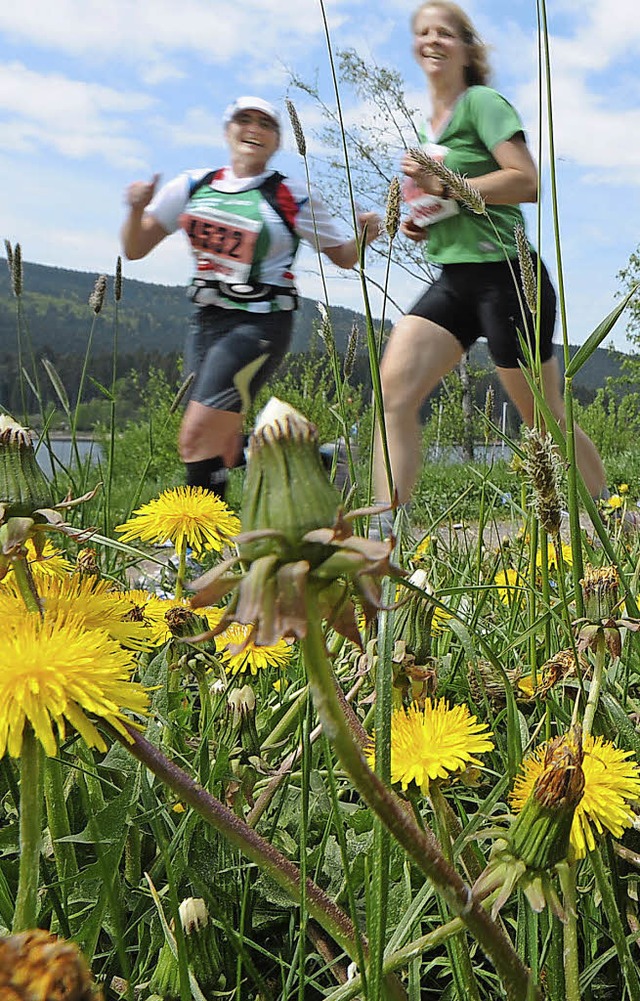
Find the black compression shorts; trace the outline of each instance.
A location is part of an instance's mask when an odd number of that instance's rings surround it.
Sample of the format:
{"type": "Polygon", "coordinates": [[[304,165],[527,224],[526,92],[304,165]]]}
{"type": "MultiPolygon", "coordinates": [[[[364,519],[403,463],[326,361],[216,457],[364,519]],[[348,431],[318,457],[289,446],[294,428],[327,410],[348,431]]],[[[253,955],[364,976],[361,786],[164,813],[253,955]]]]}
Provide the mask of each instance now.
{"type": "Polygon", "coordinates": [[[185,374],[194,373],[195,379],[190,392],[190,399],[212,408],[232,412],[245,413],[256,394],[279,365],[289,346],[294,315],[292,311],[282,311],[265,314],[254,313],[244,310],[231,310],[212,305],[198,308],[194,313],[185,348],[185,374]]]}
{"type": "MultiPolygon", "coordinates": [[[[519,362],[525,362],[518,334],[523,334],[535,353],[535,325],[521,289],[519,261],[452,264],[444,265],[438,278],[409,310],[408,314],[428,319],[449,331],[467,351],[481,336],[486,338],[491,356],[497,366],[504,368],[519,368],[519,362]],[[514,273],[520,294],[519,296],[511,269],[514,273]]],[[[553,354],[552,342],[556,315],[556,295],[545,266],[541,264],[541,291],[539,344],[541,362],[549,361],[553,354]]],[[[535,274],[537,267],[537,257],[532,255],[535,274]]]]}

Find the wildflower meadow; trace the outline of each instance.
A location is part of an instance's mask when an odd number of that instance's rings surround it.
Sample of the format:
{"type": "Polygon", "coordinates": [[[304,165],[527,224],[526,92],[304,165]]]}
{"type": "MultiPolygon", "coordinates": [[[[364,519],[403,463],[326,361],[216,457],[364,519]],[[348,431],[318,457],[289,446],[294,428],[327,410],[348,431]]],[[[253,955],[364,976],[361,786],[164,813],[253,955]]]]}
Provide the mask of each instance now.
{"type": "MultiPolygon", "coordinates": [[[[325,303],[317,318],[324,347],[322,398],[302,392],[305,377],[280,380],[273,400],[259,399],[245,469],[234,471],[229,506],[200,488],[183,487],[172,451],[184,386],[155,386],[147,420],[125,428],[118,422],[115,386],[103,388],[111,419],[94,430],[102,448],[96,463],[77,449],[78,412],[90,374],[89,353],[76,401],[69,400],[62,374],[30,357],[20,246],[7,244],[23,370],[22,411],[0,416],[0,1001],[228,1001],[494,999],[513,1001],[640,1001],[640,738],[639,537],[624,516],[637,505],[636,488],[619,479],[608,502],[595,504],[578,474],[574,449],[572,379],[625,311],[632,289],[571,358],[564,328],[567,429],[560,428],[546,406],[535,356],[525,369],[539,411],[535,427],[509,438],[510,462],[465,467],[463,482],[444,469],[440,495],[416,504],[410,523],[399,509],[392,534],[381,541],[371,533],[371,429],[382,420],[379,363],[384,339],[369,310],[366,275],[360,270],[374,402],[367,405],[337,352],[325,303]],[[55,415],[38,390],[43,378],[53,384],[73,442],[69,463],[55,459],[50,427],[55,415]],[[343,488],[318,451],[326,436],[343,441],[343,488]],[[37,461],[40,449],[52,453],[50,477],[37,461]]],[[[100,276],[87,307],[89,344],[106,296],[115,298],[113,357],[126,291],[118,261],[114,283],[100,276]]],[[[471,212],[484,212],[483,201],[468,181],[437,166],[471,212]]],[[[398,229],[398,182],[389,188],[385,240],[390,254],[398,229]]],[[[501,433],[489,402],[478,418],[488,441],[501,433]]],[[[290,105],[298,149],[307,165],[303,125],[290,105]]]]}

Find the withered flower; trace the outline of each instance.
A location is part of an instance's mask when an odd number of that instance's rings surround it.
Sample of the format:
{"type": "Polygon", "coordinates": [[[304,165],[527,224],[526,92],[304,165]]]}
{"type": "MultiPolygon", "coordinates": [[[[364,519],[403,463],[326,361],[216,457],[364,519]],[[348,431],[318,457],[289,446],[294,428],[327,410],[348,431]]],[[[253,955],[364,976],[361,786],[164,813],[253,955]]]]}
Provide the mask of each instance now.
{"type": "Polygon", "coordinates": [[[564,917],[552,880],[553,869],[568,858],[570,847],[570,837],[575,811],[583,796],[585,780],[582,766],[583,756],[581,727],[575,724],[569,732],[550,741],[546,749],[543,766],[530,794],[508,831],[494,844],[488,866],[475,884],[474,894],[482,898],[499,889],[492,911],[495,916],[517,886],[521,887],[534,911],[541,911],[547,903],[560,919],[564,917]]]}
{"type": "Polygon", "coordinates": [[[443,621],[450,616],[431,600],[432,590],[428,582],[426,571],[420,568],[413,572],[408,581],[418,590],[406,590],[397,608],[393,623],[394,647],[393,665],[394,675],[394,689],[398,694],[397,705],[415,701],[422,705],[426,697],[434,695],[437,684],[436,662],[432,655],[432,635],[437,633],[443,621]]]}
{"type": "Polygon", "coordinates": [[[67,1001],[102,1001],[102,990],[95,984],[87,962],[75,943],[69,942],[41,929],[35,929],[6,937],[0,937],[0,997],[9,1001],[24,999],[31,1001],[50,1001],[57,998],[67,1001]]]}
{"type": "Polygon", "coordinates": [[[520,669],[513,673],[513,680],[516,691],[516,696],[522,696],[526,699],[541,698],[546,698],[552,688],[566,677],[575,674],[577,666],[583,674],[589,670],[589,665],[585,657],[579,653],[577,657],[571,647],[556,653],[539,668],[537,682],[535,689],[532,683],[530,671],[525,673],[520,669]]]}
{"type": "Polygon", "coordinates": [[[621,605],[619,594],[620,579],[617,568],[612,565],[597,567],[587,565],[584,578],[580,581],[583,595],[585,616],[573,622],[577,638],[577,649],[581,652],[589,648],[596,649],[600,638],[604,638],[605,644],[612,657],[619,657],[622,649],[622,641],[621,632],[623,628],[633,632],[640,630],[640,619],[615,616],[621,605]]]}
{"type": "Polygon", "coordinates": [[[282,638],[304,638],[307,633],[306,598],[312,593],[315,609],[334,629],[361,646],[353,598],[355,594],[368,622],[380,606],[380,577],[390,572],[391,540],[380,542],[353,535],[352,519],[371,512],[359,510],[345,516],[340,506],[340,494],[329,480],[318,452],[318,436],[315,427],[289,405],[273,398],[261,414],[249,444],[249,457],[241,515],[243,531],[236,539],[238,557],[226,560],[192,584],[197,593],[191,602],[194,608],[218,603],[224,595],[234,592],[219,626],[199,639],[218,634],[232,621],[253,625],[247,637],[257,645],[272,645],[282,638]]]}
{"type": "Polygon", "coordinates": [[[21,426],[3,413],[0,417],[0,580],[6,575],[13,560],[24,554],[24,547],[27,540],[32,540],[37,560],[41,556],[45,542],[43,530],[54,529],[70,535],[79,535],[77,531],[65,523],[60,511],[90,499],[95,495],[95,490],[73,501],[69,498],[54,505],[51,486],[37,462],[29,430],[21,426]]]}

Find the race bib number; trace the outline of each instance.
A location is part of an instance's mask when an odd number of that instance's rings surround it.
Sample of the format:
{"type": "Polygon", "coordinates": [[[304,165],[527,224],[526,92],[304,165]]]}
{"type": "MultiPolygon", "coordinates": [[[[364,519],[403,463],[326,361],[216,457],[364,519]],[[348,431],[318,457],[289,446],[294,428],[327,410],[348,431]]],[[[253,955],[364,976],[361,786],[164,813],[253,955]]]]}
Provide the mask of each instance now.
{"type": "Polygon", "coordinates": [[[248,280],[253,263],[256,244],[262,225],[261,221],[248,218],[218,209],[204,207],[196,213],[184,213],[179,220],[188,237],[197,260],[197,272],[206,272],[209,278],[234,283],[244,283],[248,280]]]}

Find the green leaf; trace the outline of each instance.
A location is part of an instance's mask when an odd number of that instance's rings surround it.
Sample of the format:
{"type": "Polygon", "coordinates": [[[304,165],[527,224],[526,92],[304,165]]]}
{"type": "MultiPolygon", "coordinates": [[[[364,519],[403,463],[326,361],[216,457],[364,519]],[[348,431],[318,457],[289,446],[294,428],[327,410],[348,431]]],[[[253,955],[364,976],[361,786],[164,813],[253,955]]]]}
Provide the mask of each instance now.
{"type": "Polygon", "coordinates": [[[581,368],[609,333],[626,307],[629,301],[637,292],[640,285],[635,285],[621,301],[596,328],[574,355],[565,371],[565,378],[572,378],[581,368]]]}

